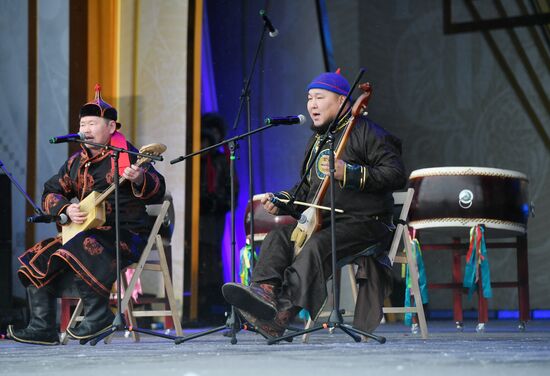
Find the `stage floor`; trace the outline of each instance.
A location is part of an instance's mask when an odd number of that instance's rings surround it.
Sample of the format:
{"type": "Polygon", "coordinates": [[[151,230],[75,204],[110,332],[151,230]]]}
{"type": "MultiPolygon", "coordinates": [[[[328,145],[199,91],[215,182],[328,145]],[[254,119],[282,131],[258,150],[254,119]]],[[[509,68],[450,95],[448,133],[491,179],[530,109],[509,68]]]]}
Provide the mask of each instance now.
{"type": "Polygon", "coordinates": [[[219,332],[177,345],[168,340],[144,335],[138,344],[119,333],[109,345],[101,343],[94,347],[71,341],[68,345],[47,347],[21,344],[8,340],[0,340],[0,375],[36,374],[41,375],[175,375],[193,376],[212,375],[267,376],[294,373],[314,376],[353,374],[394,375],[468,375],[481,372],[484,376],[495,375],[550,375],[550,321],[530,321],[525,332],[518,331],[516,321],[490,321],[484,333],[475,333],[476,322],[466,322],[464,332],[456,332],[453,322],[445,321],[428,322],[430,332],[428,340],[422,340],[419,335],[413,335],[401,324],[383,324],[375,333],[387,337],[387,342],[382,345],[372,341],[357,343],[338,329],[333,335],[324,330],[314,333],[306,345],[298,337],[293,342],[268,346],[262,336],[241,330],[237,335],[238,343],[234,345],[219,332]]]}

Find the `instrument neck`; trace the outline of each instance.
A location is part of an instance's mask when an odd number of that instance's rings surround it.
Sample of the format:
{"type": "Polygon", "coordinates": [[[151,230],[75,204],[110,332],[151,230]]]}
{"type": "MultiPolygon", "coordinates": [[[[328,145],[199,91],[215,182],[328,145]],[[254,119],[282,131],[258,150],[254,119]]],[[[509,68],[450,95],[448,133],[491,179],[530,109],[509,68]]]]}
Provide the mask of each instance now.
{"type": "MultiPolygon", "coordinates": [[[[355,124],[356,120],[352,115],[351,117],[351,112],[348,112],[339,122],[337,127],[335,131],[336,132],[345,127],[345,130],[341,138],[337,141],[333,139],[332,143],[333,142],[337,142],[336,148],[335,153],[335,159],[340,159],[352,129],[355,124]]],[[[328,189],[330,182],[330,176],[326,175],[324,178],[312,203],[316,205],[320,205],[328,189]]],[[[334,135],[330,136],[334,137],[334,135]]],[[[327,142],[331,142],[330,140],[327,142]]]]}
{"type": "MultiPolygon", "coordinates": [[[[116,188],[115,183],[112,183],[97,199],[95,202],[95,205],[97,205],[101,204],[104,200],[108,198],[108,197],[115,189],[116,188]]],[[[126,182],[126,178],[122,177],[120,177],[119,181],[119,185],[121,185],[125,180],[126,182]]]]}

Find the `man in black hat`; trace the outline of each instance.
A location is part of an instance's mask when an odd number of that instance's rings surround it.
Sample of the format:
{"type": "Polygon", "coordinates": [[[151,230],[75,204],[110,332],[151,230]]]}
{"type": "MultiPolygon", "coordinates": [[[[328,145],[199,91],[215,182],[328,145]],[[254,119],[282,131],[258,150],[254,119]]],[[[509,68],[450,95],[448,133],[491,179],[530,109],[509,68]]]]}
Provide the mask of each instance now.
{"type": "MultiPolygon", "coordinates": [[[[285,226],[270,232],[262,243],[259,259],[253,271],[251,286],[245,286],[234,283],[224,284],[222,291],[227,301],[238,309],[242,316],[266,337],[281,336],[296,313],[303,308],[308,310],[312,317],[317,317],[327,296],[326,281],[331,274],[331,244],[330,211],[321,211],[320,231],[313,232],[297,256],[294,250],[295,226],[285,226]]],[[[392,191],[402,188],[407,180],[401,156],[401,141],[365,117],[360,115],[352,129],[341,158],[335,161],[335,206],[344,212],[336,214],[335,228],[337,258],[341,259],[355,254],[371,245],[378,244],[384,245],[391,239],[393,203],[392,191]]],[[[321,138],[335,118],[350,88],[346,79],[338,73],[327,73],[317,76],[307,87],[307,108],[312,121],[313,134],[308,143],[302,168],[302,175],[307,165],[312,163],[313,167],[300,191],[291,190],[297,201],[312,202],[328,172],[328,144],[324,145],[316,161],[311,160],[320,147],[321,138]]],[[[382,304],[390,278],[387,250],[382,246],[372,257],[362,258],[361,270],[364,274],[361,279],[368,296],[369,309],[354,317],[354,326],[361,330],[371,331],[379,325],[382,314],[382,304]]],[[[334,131],[335,142],[337,146],[351,118],[351,106],[347,103],[334,131]]],[[[285,214],[269,200],[273,197],[291,199],[289,192],[282,191],[275,194],[266,194],[262,202],[266,210],[273,215],[285,214]]],[[[321,205],[330,206],[330,198],[326,195],[321,205]]],[[[301,212],[306,208],[294,205],[290,210],[301,212]]]]}
{"type": "MultiPolygon", "coordinates": [[[[106,222],[102,226],[82,231],[64,244],[60,236],[39,242],[19,257],[21,265],[18,274],[21,281],[26,288],[31,312],[29,325],[23,329],[15,329],[11,324],[8,328],[8,336],[17,342],[45,345],[60,344],[56,324],[56,297],[60,297],[65,290],[74,285],[83,301],[85,318],[77,327],[66,330],[71,338],[82,340],[91,338],[110,328],[114,318],[109,306],[109,297],[112,285],[116,278],[114,194],[106,199],[106,222]]],[[[81,210],[80,205],[74,201],[81,201],[93,191],[102,192],[113,183],[114,169],[112,153],[102,148],[81,144],[81,150],[70,157],[56,174],[45,183],[42,198],[42,207],[47,214],[54,215],[65,214],[71,223],[82,224],[86,219],[87,213],[81,210]]],[[[119,164],[120,175],[128,180],[130,184],[122,184],[119,191],[120,247],[122,268],[138,260],[146,244],[150,228],[145,205],[162,202],[165,191],[164,178],[150,165],[136,166],[136,157],[125,153],[120,153],[119,164]]],[[[95,99],[82,107],[80,111],[80,132],[90,141],[100,144],[107,144],[133,151],[137,151],[118,130],[121,124],[117,122],[117,110],[101,99],[100,86],[96,85],[95,99]]]]}

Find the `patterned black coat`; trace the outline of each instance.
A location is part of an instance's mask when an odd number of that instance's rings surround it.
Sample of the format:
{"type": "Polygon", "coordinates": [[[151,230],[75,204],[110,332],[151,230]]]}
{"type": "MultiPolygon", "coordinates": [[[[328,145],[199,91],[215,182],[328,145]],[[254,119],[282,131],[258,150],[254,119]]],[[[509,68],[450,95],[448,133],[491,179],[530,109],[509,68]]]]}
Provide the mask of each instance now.
{"type": "MultiPolygon", "coordinates": [[[[98,228],[83,231],[63,245],[60,236],[41,241],[21,255],[19,259],[22,265],[18,272],[21,281],[26,286],[31,283],[38,287],[51,283],[58,275],[71,269],[81,278],[99,293],[106,295],[110,292],[112,284],[116,279],[116,274],[114,193],[106,199],[106,223],[98,228]]],[[[93,191],[102,192],[113,183],[114,169],[111,154],[105,151],[94,157],[84,146],[81,151],[74,154],[66,161],[57,174],[53,176],[45,183],[42,199],[42,207],[47,214],[59,215],[71,204],[71,200],[82,200],[93,191]]],[[[138,260],[144,248],[150,228],[149,218],[144,207],[148,204],[161,203],[166,189],[164,179],[151,165],[142,165],[146,169],[141,187],[126,181],[120,186],[119,197],[120,239],[119,246],[122,258],[122,268],[138,260]]],[[[136,162],[136,156],[129,155],[130,164],[136,162]]],[[[137,151],[131,144],[127,143],[128,150],[137,151]]]]}

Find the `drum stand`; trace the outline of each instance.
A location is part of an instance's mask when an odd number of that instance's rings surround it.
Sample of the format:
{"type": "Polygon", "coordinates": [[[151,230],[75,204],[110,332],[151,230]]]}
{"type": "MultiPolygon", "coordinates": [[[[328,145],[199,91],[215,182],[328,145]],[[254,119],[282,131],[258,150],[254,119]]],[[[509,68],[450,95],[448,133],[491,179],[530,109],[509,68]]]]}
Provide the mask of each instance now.
{"type": "MultiPolygon", "coordinates": [[[[339,284],[336,277],[337,264],[336,249],[335,222],[335,196],[334,185],[335,159],[334,136],[333,132],[344,108],[365,70],[361,69],[354,83],[341,106],[335,118],[325,134],[321,139],[316,153],[305,172],[300,183],[294,192],[298,191],[304,183],[312,167],[322,150],[324,145],[328,142],[330,150],[329,157],[330,200],[331,216],[330,226],[331,232],[331,260],[333,277],[332,278],[333,306],[328,320],[322,324],[311,328],[298,331],[294,331],[290,334],[275,338],[268,339],[267,343],[270,345],[285,340],[290,340],[295,337],[305,334],[325,329],[333,330],[337,328],[341,330],[352,338],[356,343],[361,341],[360,335],[368,337],[382,344],[386,342],[386,337],[379,336],[357,329],[350,325],[345,324],[340,309],[340,295],[339,284]]],[[[292,204],[295,199],[294,195],[288,204],[292,204]]]]}

